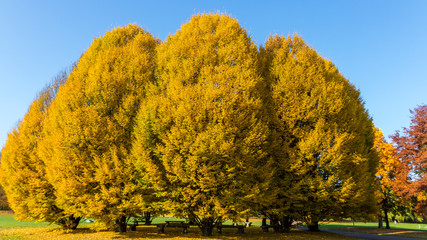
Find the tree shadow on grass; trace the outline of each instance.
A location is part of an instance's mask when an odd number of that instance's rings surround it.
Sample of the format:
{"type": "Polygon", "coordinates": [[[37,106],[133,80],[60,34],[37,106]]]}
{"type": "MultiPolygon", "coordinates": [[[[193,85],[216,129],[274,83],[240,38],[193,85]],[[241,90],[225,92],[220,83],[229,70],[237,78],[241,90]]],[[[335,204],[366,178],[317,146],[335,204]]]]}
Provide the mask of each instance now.
{"type": "MultiPolygon", "coordinates": [[[[388,236],[408,237],[417,238],[422,238],[427,239],[427,231],[420,230],[416,230],[396,229],[389,229],[369,228],[356,228],[355,230],[358,232],[365,233],[381,235],[388,236]]],[[[347,231],[351,231],[354,229],[350,228],[346,228],[345,230],[347,231]]]]}
{"type": "Polygon", "coordinates": [[[136,231],[130,231],[123,233],[108,231],[98,231],[88,228],[81,228],[71,231],[63,231],[62,236],[58,236],[60,240],[63,236],[64,239],[80,239],[84,238],[91,239],[167,239],[180,240],[187,239],[185,240],[194,239],[219,239],[223,240],[242,239],[255,240],[292,239],[301,240],[314,239],[312,240],[329,239],[335,240],[342,239],[354,239],[352,238],[325,232],[318,232],[314,233],[300,230],[293,230],[288,233],[272,233],[274,232],[263,233],[259,227],[254,227],[246,228],[244,234],[237,233],[237,229],[223,229],[222,234],[217,233],[215,228],[212,236],[208,237],[203,237],[199,227],[191,227],[187,233],[183,233],[181,228],[166,228],[164,233],[158,233],[156,226],[138,226],[136,231]]]}

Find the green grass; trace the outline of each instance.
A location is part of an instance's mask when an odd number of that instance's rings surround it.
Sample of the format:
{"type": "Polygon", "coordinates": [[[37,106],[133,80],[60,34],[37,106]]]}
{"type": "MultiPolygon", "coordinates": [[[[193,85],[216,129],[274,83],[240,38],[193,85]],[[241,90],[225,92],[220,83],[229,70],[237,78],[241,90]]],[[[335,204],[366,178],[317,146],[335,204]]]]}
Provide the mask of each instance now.
{"type": "MultiPolygon", "coordinates": [[[[60,240],[89,239],[146,239],[179,240],[206,239],[229,240],[236,239],[243,239],[254,240],[261,239],[265,240],[286,239],[307,240],[305,239],[320,240],[337,240],[342,239],[351,240],[355,238],[345,237],[333,233],[321,232],[314,233],[298,230],[294,230],[288,233],[272,233],[274,232],[263,233],[259,226],[255,226],[245,229],[245,234],[238,234],[236,229],[223,229],[223,233],[219,234],[214,231],[212,237],[202,237],[200,229],[196,226],[192,226],[187,234],[182,233],[182,229],[166,228],[164,234],[158,233],[156,226],[138,226],[135,232],[118,233],[111,231],[97,231],[91,228],[91,223],[84,223],[80,224],[77,230],[63,230],[57,225],[45,223],[25,222],[16,221],[11,214],[0,215],[0,239],[56,239],[60,240]]],[[[168,217],[157,217],[152,223],[164,222],[170,220],[183,220],[178,218],[168,217]]],[[[261,225],[260,221],[253,221],[256,225],[261,225]]],[[[231,224],[231,222],[226,222],[226,224],[231,224]]]]}
{"type": "MultiPolygon", "coordinates": [[[[22,227],[53,227],[57,226],[54,224],[50,224],[46,222],[34,222],[18,221],[13,218],[13,215],[9,214],[5,214],[1,215],[0,213],[0,228],[22,227]]],[[[163,223],[167,221],[186,220],[173,217],[158,217],[154,219],[152,223],[163,223]]],[[[252,221],[252,225],[255,226],[261,226],[261,221],[252,221]]],[[[82,226],[93,224],[83,221],[78,225],[80,226],[84,225],[82,226]]],[[[231,221],[227,221],[223,223],[226,224],[230,224],[231,226],[232,222],[231,221]]],[[[131,219],[130,224],[132,221],[131,219]]]]}
{"type": "MultiPolygon", "coordinates": [[[[56,225],[54,224],[50,224],[46,222],[34,222],[18,221],[13,218],[13,215],[9,214],[2,214],[4,215],[0,215],[0,228],[21,227],[43,227],[50,226],[54,227],[56,225]]],[[[185,220],[173,217],[158,217],[153,220],[153,223],[162,223],[166,221],[185,220]]],[[[89,225],[93,223],[88,223],[83,221],[78,225],[89,225]]],[[[256,226],[260,226],[262,222],[254,222],[253,224],[256,226]]],[[[223,224],[232,224],[232,222],[231,221],[227,221],[223,224]]]]}
{"type": "MultiPolygon", "coordinates": [[[[42,235],[51,239],[57,239],[61,240],[68,239],[166,239],[181,240],[202,239],[200,229],[195,226],[191,227],[188,234],[183,234],[181,229],[166,228],[164,234],[158,234],[156,226],[139,226],[136,232],[118,233],[110,231],[98,231],[91,229],[91,223],[81,223],[76,231],[66,231],[54,224],[30,222],[20,222],[15,220],[11,214],[0,215],[0,239],[41,239],[37,237],[42,235]]],[[[220,235],[214,232],[212,237],[206,239],[263,239],[267,240],[280,239],[299,239],[303,240],[310,239],[316,240],[355,239],[325,232],[314,233],[303,231],[293,230],[289,233],[285,233],[279,234],[270,232],[268,233],[262,233],[259,227],[261,223],[260,219],[251,219],[253,227],[245,229],[245,235],[237,234],[237,229],[223,229],[223,234],[220,235]]],[[[396,236],[403,236],[423,238],[427,238],[427,224],[420,224],[421,229],[418,228],[418,224],[404,223],[390,224],[393,230],[377,230],[377,223],[373,222],[364,223],[356,221],[355,226],[356,231],[374,234],[396,236]],[[401,234],[397,229],[406,229],[401,234]],[[414,234],[409,231],[416,231],[414,234]]],[[[353,231],[353,222],[329,222],[320,224],[320,229],[333,229],[347,231],[353,231]]],[[[179,218],[169,217],[158,217],[153,220],[153,223],[159,223],[171,220],[184,220],[179,218]]],[[[224,223],[231,224],[231,220],[224,223]]]]}
{"type": "MultiPolygon", "coordinates": [[[[393,229],[398,229],[423,231],[427,231],[427,224],[411,223],[398,223],[396,224],[392,222],[390,222],[390,228],[393,229]]],[[[337,230],[341,228],[352,228],[354,223],[350,222],[331,222],[329,223],[321,223],[320,226],[321,229],[337,229],[337,230]]],[[[378,228],[378,223],[376,222],[355,222],[355,228],[378,228]]],[[[385,222],[383,225],[384,225],[385,228],[385,222]]]]}
{"type": "Polygon", "coordinates": [[[21,227],[45,227],[49,226],[49,223],[45,223],[27,222],[24,221],[20,222],[14,219],[13,216],[14,215],[7,214],[3,214],[5,215],[0,215],[0,228],[4,228],[21,227]]]}
{"type": "Polygon", "coordinates": [[[360,222],[356,222],[353,229],[353,222],[333,222],[329,223],[322,223],[320,226],[321,229],[332,229],[342,231],[347,231],[372,234],[378,235],[389,236],[394,236],[414,238],[427,239],[427,224],[407,223],[390,223],[390,229],[378,229],[378,223],[374,222],[366,222],[368,223],[360,222]]]}
{"type": "MultiPolygon", "coordinates": [[[[49,222],[39,222],[31,221],[33,222],[22,221],[18,221],[10,214],[0,214],[0,228],[17,228],[36,227],[55,227],[58,225],[47,223],[49,222]]],[[[91,224],[93,223],[82,222],[78,225],[86,225],[91,224]]]]}
{"type": "Polygon", "coordinates": [[[184,234],[181,229],[169,228],[165,229],[165,233],[158,233],[156,228],[152,226],[140,226],[133,232],[119,233],[111,231],[96,231],[86,228],[79,228],[73,231],[66,231],[56,228],[48,228],[44,227],[36,228],[7,228],[0,231],[0,239],[26,239],[30,240],[35,239],[65,240],[92,239],[140,239],[185,240],[205,239],[216,240],[238,240],[242,239],[255,240],[275,240],[280,239],[309,240],[352,240],[355,238],[346,237],[336,234],[325,232],[317,232],[313,233],[304,231],[294,230],[288,233],[274,233],[270,232],[266,233],[261,232],[258,227],[253,227],[246,229],[244,234],[238,234],[236,229],[224,229],[222,234],[215,233],[210,237],[202,237],[200,230],[196,227],[191,227],[188,233],[184,234]]]}

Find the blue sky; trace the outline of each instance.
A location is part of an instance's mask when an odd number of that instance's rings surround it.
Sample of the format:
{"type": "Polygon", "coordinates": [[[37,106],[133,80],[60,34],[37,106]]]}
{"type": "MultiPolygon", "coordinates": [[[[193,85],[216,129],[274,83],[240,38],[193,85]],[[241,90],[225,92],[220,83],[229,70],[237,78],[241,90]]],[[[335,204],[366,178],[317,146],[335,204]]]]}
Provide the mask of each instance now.
{"type": "Polygon", "coordinates": [[[69,67],[90,45],[93,39],[116,27],[136,23],[162,40],[174,33],[196,13],[225,12],[238,19],[240,23],[249,33],[256,45],[262,45],[270,34],[288,35],[296,33],[304,38],[307,44],[314,48],[324,57],[333,61],[343,75],[359,89],[376,126],[382,129],[386,137],[403,127],[409,126],[410,120],[409,110],[427,102],[427,1],[354,0],[336,1],[301,0],[297,1],[160,1],[36,1],[0,0],[0,148],[6,141],[7,135],[23,117],[39,91],[60,71],[69,67]]]}

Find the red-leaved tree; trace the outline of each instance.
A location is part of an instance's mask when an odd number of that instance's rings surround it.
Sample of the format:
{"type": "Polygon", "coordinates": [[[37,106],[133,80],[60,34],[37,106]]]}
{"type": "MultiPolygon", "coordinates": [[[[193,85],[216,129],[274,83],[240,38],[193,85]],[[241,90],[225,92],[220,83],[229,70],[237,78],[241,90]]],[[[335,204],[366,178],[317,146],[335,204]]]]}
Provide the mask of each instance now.
{"type": "Polygon", "coordinates": [[[422,105],[410,111],[412,115],[411,120],[410,128],[403,128],[402,132],[396,132],[392,137],[394,143],[397,151],[396,152],[397,156],[400,160],[400,162],[397,173],[398,184],[395,185],[395,189],[406,196],[408,198],[412,198],[417,200],[415,211],[425,216],[427,213],[427,105],[422,105]]]}

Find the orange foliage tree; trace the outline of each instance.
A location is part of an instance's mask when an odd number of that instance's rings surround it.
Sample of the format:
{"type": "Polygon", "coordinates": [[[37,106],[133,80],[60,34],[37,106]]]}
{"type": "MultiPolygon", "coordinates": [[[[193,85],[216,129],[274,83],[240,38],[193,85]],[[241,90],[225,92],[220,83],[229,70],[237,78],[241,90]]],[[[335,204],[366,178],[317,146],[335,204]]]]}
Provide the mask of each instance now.
{"type": "MultiPolygon", "coordinates": [[[[376,174],[379,186],[377,192],[378,203],[380,207],[380,211],[382,210],[384,214],[384,219],[386,223],[386,228],[389,229],[390,227],[388,214],[392,211],[396,211],[396,208],[404,204],[404,200],[400,194],[393,190],[393,186],[397,184],[396,177],[396,171],[399,164],[399,160],[396,156],[396,151],[392,144],[387,142],[384,138],[382,131],[376,127],[375,132],[375,143],[374,147],[378,154],[379,158],[379,164],[378,169],[376,174]]],[[[380,212],[379,219],[379,227],[382,227],[382,215],[380,212]]]]}
{"type": "Polygon", "coordinates": [[[411,120],[410,128],[403,128],[403,132],[396,132],[392,137],[395,146],[397,151],[397,156],[400,162],[398,166],[397,173],[398,184],[394,185],[394,189],[407,197],[416,200],[416,205],[415,210],[420,214],[426,216],[427,212],[427,105],[422,105],[410,111],[412,115],[411,120]]]}

